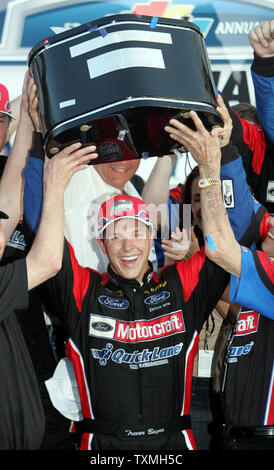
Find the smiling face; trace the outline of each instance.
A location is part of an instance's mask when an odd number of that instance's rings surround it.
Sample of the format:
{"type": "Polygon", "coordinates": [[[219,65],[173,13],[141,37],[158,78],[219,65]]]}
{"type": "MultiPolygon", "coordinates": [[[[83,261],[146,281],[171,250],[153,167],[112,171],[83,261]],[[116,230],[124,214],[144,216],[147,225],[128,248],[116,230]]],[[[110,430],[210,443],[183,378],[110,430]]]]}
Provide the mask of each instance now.
{"type": "Polygon", "coordinates": [[[274,257],[274,216],[267,220],[270,226],[270,228],[268,232],[268,234],[265,239],[262,243],[261,246],[262,250],[268,254],[269,256],[274,257]]]}
{"type": "Polygon", "coordinates": [[[138,168],[140,160],[136,159],[131,160],[127,160],[118,162],[113,162],[101,164],[94,165],[94,167],[97,171],[103,180],[110,185],[123,191],[125,185],[132,177],[136,172],[138,168]]]}
{"type": "Polygon", "coordinates": [[[141,284],[144,275],[148,269],[148,259],[154,235],[154,231],[150,231],[148,227],[143,223],[134,219],[124,218],[109,225],[105,231],[103,240],[98,239],[99,244],[104,253],[108,256],[111,268],[117,274],[125,279],[135,279],[141,284]]]}

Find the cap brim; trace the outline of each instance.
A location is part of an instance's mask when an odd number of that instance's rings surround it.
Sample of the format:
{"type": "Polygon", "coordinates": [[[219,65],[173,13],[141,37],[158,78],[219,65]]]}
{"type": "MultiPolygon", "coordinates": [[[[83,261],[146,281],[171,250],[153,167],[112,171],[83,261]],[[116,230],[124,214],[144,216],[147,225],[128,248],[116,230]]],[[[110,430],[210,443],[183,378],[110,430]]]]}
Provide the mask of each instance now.
{"type": "Polygon", "coordinates": [[[1,109],[0,113],[5,114],[11,118],[15,120],[16,120],[16,117],[12,114],[14,113],[9,113],[5,111],[2,111],[1,109]]]}
{"type": "Polygon", "coordinates": [[[104,225],[104,227],[99,227],[97,230],[98,237],[99,236],[101,236],[107,227],[118,220],[127,219],[133,219],[137,220],[141,222],[151,229],[153,229],[153,225],[152,222],[148,222],[137,217],[133,216],[120,216],[122,217],[118,217],[112,220],[111,220],[104,225]]]}
{"type": "Polygon", "coordinates": [[[0,219],[9,219],[9,216],[4,212],[0,210],[0,219]]]}

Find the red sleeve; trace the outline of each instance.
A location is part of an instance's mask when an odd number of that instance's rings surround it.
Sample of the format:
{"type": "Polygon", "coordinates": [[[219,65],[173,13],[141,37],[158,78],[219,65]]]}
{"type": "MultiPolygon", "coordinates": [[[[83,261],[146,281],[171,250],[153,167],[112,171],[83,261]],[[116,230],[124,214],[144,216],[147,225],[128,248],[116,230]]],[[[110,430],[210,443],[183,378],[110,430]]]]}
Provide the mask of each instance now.
{"type": "Polygon", "coordinates": [[[204,264],[206,258],[205,251],[205,245],[200,250],[193,255],[190,259],[177,263],[177,270],[183,287],[184,297],[186,302],[188,301],[199,281],[200,272],[204,264]]]}
{"type": "Polygon", "coordinates": [[[183,186],[179,184],[179,185],[174,188],[171,189],[169,193],[169,196],[175,200],[180,203],[183,203],[182,187],[183,186]]]}
{"type": "Polygon", "coordinates": [[[237,115],[241,123],[242,127],[243,135],[243,139],[253,153],[252,160],[252,167],[255,173],[258,175],[260,174],[265,155],[266,148],[265,137],[264,133],[261,126],[251,124],[237,115]]]}
{"type": "Polygon", "coordinates": [[[271,216],[270,215],[268,212],[266,212],[263,217],[260,226],[260,240],[263,241],[264,241],[267,235],[270,228],[270,226],[267,221],[271,216]]]}
{"type": "Polygon", "coordinates": [[[257,255],[262,268],[264,272],[273,285],[274,282],[274,259],[273,257],[269,257],[266,252],[260,251],[256,251],[257,255]]]}
{"type": "Polygon", "coordinates": [[[75,256],[74,250],[72,246],[68,243],[69,250],[71,263],[73,274],[73,293],[75,300],[77,308],[81,313],[82,309],[82,302],[87,292],[90,280],[90,271],[88,268],[84,268],[80,266],[75,256]]]}

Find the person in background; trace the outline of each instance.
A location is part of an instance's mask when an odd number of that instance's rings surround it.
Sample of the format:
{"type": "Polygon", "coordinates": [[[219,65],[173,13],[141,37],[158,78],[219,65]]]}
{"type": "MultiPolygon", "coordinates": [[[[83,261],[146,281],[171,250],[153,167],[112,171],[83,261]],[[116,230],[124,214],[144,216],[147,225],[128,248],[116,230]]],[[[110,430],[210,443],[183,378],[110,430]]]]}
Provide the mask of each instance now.
{"type": "Polygon", "coordinates": [[[190,115],[199,131],[196,135],[180,122],[173,120],[169,129],[173,138],[189,150],[199,165],[199,172],[204,182],[212,182],[201,187],[201,199],[205,248],[210,259],[238,277],[239,281],[231,276],[230,285],[230,301],[235,301],[246,306],[241,308],[227,344],[221,375],[221,401],[225,420],[223,449],[257,450],[273,450],[274,421],[273,408],[273,392],[274,322],[267,317],[273,316],[273,286],[274,272],[270,255],[274,254],[273,235],[274,220],[267,214],[268,232],[261,245],[265,252],[253,251],[241,246],[236,241],[229,223],[221,191],[220,168],[221,155],[218,135],[213,132],[215,139],[215,151],[207,151],[206,138],[202,122],[193,110],[190,115]],[[235,284],[241,291],[242,295],[235,295],[235,284]],[[243,275],[242,285],[248,289],[241,288],[241,275],[243,275]],[[204,145],[205,152],[200,152],[204,145]],[[261,261],[256,265],[256,258],[261,261]],[[247,271],[250,275],[247,281],[247,271]]]}
{"type": "Polygon", "coordinates": [[[249,40],[254,52],[254,58],[251,68],[251,72],[253,80],[256,100],[256,107],[259,119],[260,125],[254,124],[240,116],[232,109],[230,113],[233,124],[232,135],[231,137],[232,141],[237,147],[242,157],[247,177],[247,182],[252,189],[255,198],[267,209],[270,214],[274,213],[274,199],[273,195],[274,187],[274,163],[273,156],[274,150],[273,125],[273,84],[274,64],[273,47],[274,41],[273,36],[274,20],[263,22],[252,29],[249,34],[249,40]]]}
{"type": "Polygon", "coordinates": [[[251,73],[255,92],[256,106],[260,122],[264,130],[273,143],[274,141],[274,104],[273,95],[274,73],[274,18],[273,20],[263,22],[250,30],[249,36],[249,40],[254,52],[254,59],[251,68],[251,73]]]}
{"type": "MultiPolygon", "coordinates": [[[[74,175],[65,193],[65,235],[74,248],[77,259],[82,266],[103,271],[107,268],[107,256],[99,249],[96,239],[97,228],[96,224],[98,209],[103,201],[116,194],[127,194],[136,197],[141,197],[131,180],[134,176],[140,163],[139,159],[129,160],[92,165],[84,172],[74,175]]],[[[25,179],[30,188],[24,201],[25,212],[30,228],[35,232],[40,217],[43,189],[41,185],[44,154],[43,139],[41,132],[41,123],[39,117],[39,110],[38,97],[35,100],[36,86],[32,78],[31,94],[33,98],[32,103],[31,113],[36,129],[36,143],[35,154],[30,155],[29,164],[25,171],[25,179]]],[[[156,261],[154,247],[152,246],[150,258],[155,267],[156,261]]],[[[134,182],[138,188],[141,180],[134,178],[134,182]]]]}
{"type": "MultiPolygon", "coordinates": [[[[69,432],[70,421],[66,419],[53,407],[45,386],[45,381],[51,377],[56,366],[57,360],[55,351],[49,337],[49,332],[45,320],[43,306],[39,294],[39,287],[29,291],[29,303],[27,308],[23,309],[18,308],[15,312],[17,321],[20,326],[37,379],[45,417],[45,429],[40,448],[44,450],[63,449],[74,449],[74,445],[69,432]]],[[[33,124],[28,112],[28,80],[24,86],[21,103],[21,108],[17,125],[17,131],[14,142],[12,153],[0,156],[0,179],[6,167],[16,158],[18,162],[21,155],[23,155],[25,166],[27,161],[27,155],[32,144],[33,132],[33,124]]],[[[34,238],[25,221],[22,206],[20,202],[18,223],[7,242],[0,264],[6,265],[20,259],[24,259],[30,251],[34,238]]],[[[2,103],[8,114],[3,113],[5,120],[0,121],[2,144],[8,139],[8,120],[14,119],[8,104],[8,93],[5,87],[5,95],[2,88],[2,103]]],[[[21,180],[18,174],[7,191],[8,194],[13,194],[13,184],[21,180]]],[[[23,196],[23,188],[22,186],[20,200],[21,202],[23,196]]]]}
{"type": "MultiPolygon", "coordinates": [[[[61,266],[63,247],[63,209],[64,191],[73,173],[86,167],[86,163],[90,158],[94,158],[90,148],[79,150],[79,146],[75,146],[68,149],[53,160],[49,164],[45,169],[44,182],[44,198],[41,222],[35,239],[30,250],[25,257],[2,265],[0,269],[0,339],[1,356],[0,363],[0,373],[1,377],[0,394],[1,419],[0,428],[0,450],[30,450],[39,449],[44,437],[45,423],[44,411],[36,375],[25,340],[18,322],[16,310],[24,310],[27,316],[29,299],[28,292],[57,273],[61,266]]],[[[25,167],[29,148],[27,144],[32,135],[32,129],[30,120],[23,116],[27,111],[27,88],[28,78],[26,75],[23,90],[22,111],[20,122],[11,153],[8,158],[0,183],[0,259],[2,258],[6,245],[20,219],[23,182],[23,168],[25,167]]]]}

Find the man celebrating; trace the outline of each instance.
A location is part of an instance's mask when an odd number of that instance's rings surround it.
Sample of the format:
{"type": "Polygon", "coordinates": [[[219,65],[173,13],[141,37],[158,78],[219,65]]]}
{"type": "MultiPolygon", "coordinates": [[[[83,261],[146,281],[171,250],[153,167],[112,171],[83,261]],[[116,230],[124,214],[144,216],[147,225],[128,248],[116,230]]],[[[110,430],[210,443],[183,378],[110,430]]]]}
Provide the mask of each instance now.
{"type": "Polygon", "coordinates": [[[76,430],[82,433],[81,449],[195,449],[189,414],[193,360],[198,347],[198,334],[205,320],[219,299],[228,281],[228,276],[218,267],[206,258],[204,247],[188,260],[165,267],[160,276],[153,272],[148,257],[154,234],[148,211],[142,200],[124,195],[117,195],[101,205],[99,216],[101,238],[97,241],[109,260],[108,272],[102,274],[79,265],[70,244],[66,242],[62,269],[55,278],[48,282],[48,289],[53,301],[61,303],[59,310],[68,335],[67,354],[74,367],[81,400],[83,421],[77,423],[76,430]]]}

